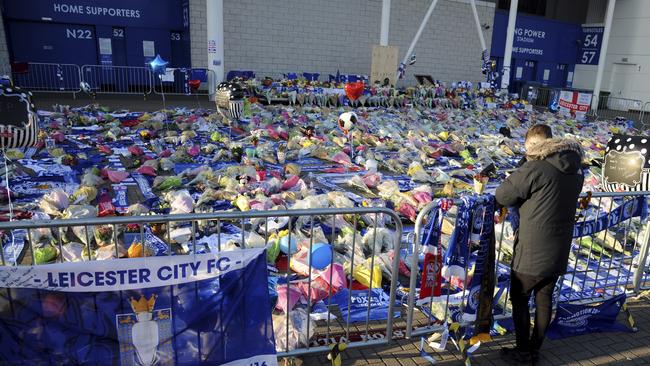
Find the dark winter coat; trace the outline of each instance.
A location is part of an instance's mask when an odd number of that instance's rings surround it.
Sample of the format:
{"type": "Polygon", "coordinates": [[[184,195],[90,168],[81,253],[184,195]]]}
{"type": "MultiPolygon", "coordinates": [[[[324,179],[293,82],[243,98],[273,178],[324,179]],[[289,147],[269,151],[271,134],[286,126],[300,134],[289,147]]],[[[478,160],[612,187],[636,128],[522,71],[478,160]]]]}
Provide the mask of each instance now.
{"type": "Polygon", "coordinates": [[[519,208],[520,222],[515,239],[512,266],[513,271],[536,276],[549,276],[560,275],[566,272],[576,214],[577,199],[581,191],[584,179],[581,169],[581,163],[584,153],[578,141],[564,139],[549,139],[532,146],[527,152],[527,162],[511,174],[496,190],[496,201],[503,206],[513,206],[519,208]]]}

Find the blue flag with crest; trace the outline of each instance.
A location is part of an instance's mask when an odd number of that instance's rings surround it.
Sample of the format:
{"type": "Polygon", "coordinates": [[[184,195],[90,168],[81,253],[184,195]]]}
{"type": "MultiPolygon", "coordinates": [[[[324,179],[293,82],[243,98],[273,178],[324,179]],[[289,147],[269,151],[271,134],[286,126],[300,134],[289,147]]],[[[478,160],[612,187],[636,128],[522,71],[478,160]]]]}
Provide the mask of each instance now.
{"type": "Polygon", "coordinates": [[[0,271],[0,285],[3,289],[0,299],[0,363],[4,365],[72,365],[242,365],[271,366],[277,363],[267,284],[266,255],[262,249],[246,249],[216,254],[202,254],[190,256],[169,256],[12,267],[3,267],[0,271]]]}

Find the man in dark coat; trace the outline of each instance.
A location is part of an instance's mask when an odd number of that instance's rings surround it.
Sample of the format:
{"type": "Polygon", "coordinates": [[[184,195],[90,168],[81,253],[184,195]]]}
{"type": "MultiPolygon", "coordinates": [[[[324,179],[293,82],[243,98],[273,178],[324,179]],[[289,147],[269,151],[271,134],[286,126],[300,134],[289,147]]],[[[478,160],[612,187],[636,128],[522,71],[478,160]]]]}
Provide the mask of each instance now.
{"type": "Polygon", "coordinates": [[[520,224],[515,237],[511,276],[510,292],[516,337],[516,348],[503,348],[502,353],[512,361],[525,362],[535,362],[539,355],[539,351],[551,318],[553,293],[558,277],[566,273],[575,219],[577,200],[582,188],[584,178],[581,169],[581,163],[584,154],[580,144],[576,140],[552,138],[551,128],[546,125],[535,125],[526,133],[526,162],[509,176],[499,187],[496,192],[496,199],[499,204],[508,207],[517,207],[520,217],[520,224]],[[534,291],[536,310],[534,327],[531,337],[530,330],[529,298],[534,291]]]}

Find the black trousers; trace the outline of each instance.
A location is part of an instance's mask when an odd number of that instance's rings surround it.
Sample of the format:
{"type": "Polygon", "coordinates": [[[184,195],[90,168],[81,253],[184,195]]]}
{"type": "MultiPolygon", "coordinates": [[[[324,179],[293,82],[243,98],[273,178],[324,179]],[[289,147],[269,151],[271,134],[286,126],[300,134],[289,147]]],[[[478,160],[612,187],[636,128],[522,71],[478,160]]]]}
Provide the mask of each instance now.
{"type": "Polygon", "coordinates": [[[552,315],[552,298],[555,286],[559,276],[552,276],[548,277],[534,276],[511,271],[510,293],[512,305],[513,316],[513,320],[515,328],[517,348],[522,351],[538,351],[541,347],[543,341],[552,315]],[[530,321],[529,302],[530,296],[534,293],[536,307],[534,327],[531,336],[530,327],[530,321]]]}

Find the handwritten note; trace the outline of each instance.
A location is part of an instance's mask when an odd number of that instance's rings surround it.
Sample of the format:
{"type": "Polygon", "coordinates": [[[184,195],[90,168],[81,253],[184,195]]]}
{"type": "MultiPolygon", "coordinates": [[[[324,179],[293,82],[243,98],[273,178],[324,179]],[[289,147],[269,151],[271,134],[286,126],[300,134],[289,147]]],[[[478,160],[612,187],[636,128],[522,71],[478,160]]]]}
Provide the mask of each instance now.
{"type": "Polygon", "coordinates": [[[603,174],[608,183],[612,184],[616,183],[630,187],[633,187],[640,183],[642,179],[642,172],[645,162],[645,158],[640,151],[627,152],[609,151],[605,157],[605,163],[603,167],[603,174]]]}

